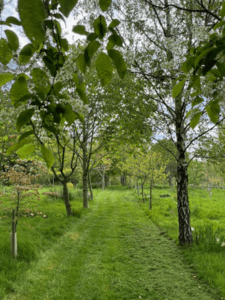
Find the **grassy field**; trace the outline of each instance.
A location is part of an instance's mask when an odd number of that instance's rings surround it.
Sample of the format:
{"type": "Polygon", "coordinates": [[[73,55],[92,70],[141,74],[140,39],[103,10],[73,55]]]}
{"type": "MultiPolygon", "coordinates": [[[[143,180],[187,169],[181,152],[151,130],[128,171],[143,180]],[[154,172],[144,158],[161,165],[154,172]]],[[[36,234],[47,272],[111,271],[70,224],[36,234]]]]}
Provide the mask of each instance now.
{"type": "MultiPolygon", "coordinates": [[[[191,214],[191,224],[193,231],[194,245],[189,249],[184,249],[183,252],[185,256],[197,271],[199,278],[203,279],[212,286],[219,288],[225,300],[225,190],[219,189],[212,189],[212,195],[210,196],[207,190],[198,189],[190,187],[189,190],[189,198],[191,214]]],[[[178,222],[177,213],[176,188],[167,189],[159,188],[155,188],[153,195],[153,208],[150,212],[148,208],[148,203],[142,203],[140,204],[147,214],[155,224],[165,231],[169,237],[176,241],[178,244],[178,222]],[[160,195],[169,194],[171,197],[161,198],[160,195]]],[[[148,190],[146,188],[145,193],[147,194],[148,190]]]]}
{"type": "MultiPolygon", "coordinates": [[[[71,192],[72,204],[76,217],[66,217],[64,205],[60,197],[52,196],[42,196],[40,201],[33,200],[29,205],[29,210],[22,206],[23,216],[20,217],[17,231],[18,239],[18,260],[12,259],[9,252],[9,233],[11,229],[11,214],[12,202],[6,194],[8,187],[0,200],[0,220],[1,224],[0,241],[0,299],[68,299],[83,300],[128,299],[170,300],[209,299],[225,299],[225,276],[224,272],[225,250],[221,245],[225,239],[223,235],[224,222],[223,217],[225,193],[223,190],[213,190],[211,199],[207,191],[190,189],[190,204],[192,212],[191,219],[194,236],[197,241],[191,249],[181,249],[176,245],[178,232],[175,189],[154,189],[153,196],[153,209],[149,212],[148,203],[141,203],[134,190],[118,187],[110,187],[107,191],[94,190],[95,201],[90,202],[90,210],[82,210],[82,204],[81,191],[75,189],[71,192]],[[170,194],[170,197],[160,198],[165,194],[170,194]]],[[[44,188],[41,193],[48,191],[53,188],[44,188]]]]}

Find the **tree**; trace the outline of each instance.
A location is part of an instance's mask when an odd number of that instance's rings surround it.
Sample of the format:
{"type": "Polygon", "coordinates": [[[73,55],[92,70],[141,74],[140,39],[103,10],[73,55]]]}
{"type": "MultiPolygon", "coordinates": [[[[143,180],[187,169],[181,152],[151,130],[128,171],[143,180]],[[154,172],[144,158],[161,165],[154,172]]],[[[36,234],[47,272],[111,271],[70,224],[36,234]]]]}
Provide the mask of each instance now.
{"type": "Polygon", "coordinates": [[[144,184],[145,184],[148,179],[149,181],[150,192],[149,201],[149,209],[152,209],[152,194],[153,184],[162,180],[166,179],[165,169],[166,167],[167,161],[163,161],[163,157],[158,153],[154,152],[150,150],[146,150],[138,149],[135,154],[131,157],[129,159],[124,165],[124,168],[132,173],[134,177],[139,178],[141,179],[142,193],[142,198],[143,202],[145,201],[144,190],[144,184]]]}
{"type": "MultiPolygon", "coordinates": [[[[32,66],[28,75],[24,73],[15,75],[10,72],[3,72],[0,77],[0,86],[4,85],[15,80],[10,89],[10,95],[12,104],[17,107],[23,103],[27,106],[25,111],[18,117],[17,121],[19,130],[28,123],[35,114],[39,114],[43,124],[48,118],[48,129],[43,126],[48,132],[50,127],[53,132],[64,121],[71,123],[77,119],[82,119],[78,109],[72,109],[65,94],[61,93],[62,90],[67,90],[67,83],[62,82],[59,78],[56,83],[56,78],[60,71],[71,63],[67,58],[66,54],[69,49],[67,40],[63,38],[61,32],[60,19],[65,20],[76,5],[77,1],[64,2],[55,0],[49,1],[36,0],[32,2],[22,0],[18,0],[18,10],[21,21],[13,17],[9,17],[0,24],[11,27],[11,25],[22,26],[25,34],[31,42],[23,47],[20,51],[19,46],[19,39],[13,30],[5,30],[6,38],[1,39],[0,44],[0,61],[3,66],[7,66],[13,58],[19,56],[19,64],[24,65],[28,64],[33,56],[41,58],[40,65],[46,67],[46,71],[36,66],[32,66]]],[[[89,33],[81,26],[74,26],[73,31],[77,33],[84,34],[88,37],[88,44],[83,53],[79,55],[76,61],[77,65],[77,69],[74,74],[70,73],[64,74],[73,79],[76,86],[75,90],[84,104],[86,104],[85,85],[80,72],[85,73],[87,67],[89,67],[92,57],[99,48],[103,39],[108,31],[113,31],[118,24],[115,19],[108,27],[103,16],[101,14],[94,22],[94,32],[89,33]]],[[[110,82],[112,75],[112,61],[114,62],[120,77],[123,78],[126,72],[126,65],[121,54],[113,48],[116,44],[112,38],[111,47],[107,54],[100,52],[96,60],[96,68],[103,86],[110,82]]],[[[100,7],[102,11],[108,10],[111,1],[100,1],[100,7]]],[[[49,155],[44,155],[47,164],[51,167],[53,163],[52,155],[48,152],[49,155]]],[[[114,32],[113,37],[117,39],[121,38],[114,32]]],[[[20,140],[25,139],[24,135],[20,140]]]]}
{"type": "MultiPolygon", "coordinates": [[[[211,119],[206,112],[193,111],[191,108],[192,101],[190,88],[184,80],[185,76],[181,67],[184,55],[189,52],[193,45],[209,36],[209,32],[212,28],[212,21],[220,19],[218,15],[218,9],[221,3],[220,1],[208,2],[207,9],[202,2],[193,1],[185,2],[180,0],[176,5],[165,0],[161,6],[155,4],[151,1],[127,1],[113,2],[112,6],[108,15],[108,20],[112,16],[116,15],[121,23],[118,27],[124,39],[124,51],[129,58],[129,62],[133,62],[133,66],[129,71],[144,79],[146,84],[145,88],[145,92],[151,102],[153,101],[157,107],[154,118],[147,119],[150,126],[154,133],[153,139],[158,141],[159,145],[162,138],[169,138],[174,144],[176,148],[175,152],[167,149],[174,157],[177,163],[177,194],[179,229],[179,241],[181,245],[192,243],[192,237],[188,196],[188,166],[194,156],[187,158],[187,150],[197,144],[195,143],[202,136],[207,133],[215,127],[211,119]],[[201,124],[196,127],[198,118],[201,116],[201,124]],[[178,87],[174,87],[179,80],[178,87]],[[176,19],[172,17],[176,15],[176,19]]],[[[206,103],[211,101],[214,87],[209,84],[209,78],[204,82],[205,96],[208,97],[202,100],[206,103]]],[[[218,111],[217,103],[212,102],[212,110],[218,111]]],[[[88,5],[90,9],[90,0],[88,5]]],[[[219,121],[223,119],[222,115],[219,121]]]]}
{"type": "MultiPolygon", "coordinates": [[[[224,2],[218,15],[214,14],[211,15],[216,19],[216,23],[213,24],[214,33],[209,36],[209,41],[202,41],[199,46],[195,48],[191,48],[184,63],[183,62],[182,69],[187,75],[182,77],[182,81],[174,87],[174,93],[179,94],[184,84],[189,78],[191,73],[191,79],[189,84],[189,88],[194,88],[194,91],[191,96],[193,97],[192,107],[193,107],[204,101],[199,95],[204,95],[204,91],[201,87],[201,78],[203,85],[205,79],[208,79],[213,89],[213,100],[212,100],[204,106],[211,121],[216,124],[219,124],[220,104],[221,98],[223,98],[223,94],[221,90],[221,82],[225,76],[225,69],[224,65],[225,57],[225,52],[224,48],[225,42],[225,21],[222,20],[225,16],[225,4],[224,2]]],[[[199,123],[201,115],[199,107],[197,111],[195,108],[195,113],[191,121],[191,126],[194,127],[199,123]]],[[[214,1],[213,5],[215,5],[214,1]]]]}

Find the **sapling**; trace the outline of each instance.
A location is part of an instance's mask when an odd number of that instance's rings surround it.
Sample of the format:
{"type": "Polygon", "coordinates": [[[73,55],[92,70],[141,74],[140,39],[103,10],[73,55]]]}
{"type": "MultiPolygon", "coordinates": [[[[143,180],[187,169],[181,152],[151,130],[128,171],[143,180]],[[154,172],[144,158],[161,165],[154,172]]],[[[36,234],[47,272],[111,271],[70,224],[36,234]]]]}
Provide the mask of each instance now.
{"type": "Polygon", "coordinates": [[[40,195],[38,190],[41,186],[37,184],[31,184],[38,179],[41,175],[37,173],[38,169],[42,172],[47,172],[43,165],[39,162],[33,161],[28,161],[19,159],[13,167],[9,167],[8,170],[1,175],[1,179],[9,181],[14,187],[14,193],[13,198],[16,198],[16,206],[13,210],[12,230],[11,239],[11,252],[16,259],[17,253],[17,247],[16,230],[18,223],[19,214],[19,210],[22,198],[27,197],[27,196],[37,198],[37,200],[40,200],[40,195]]]}

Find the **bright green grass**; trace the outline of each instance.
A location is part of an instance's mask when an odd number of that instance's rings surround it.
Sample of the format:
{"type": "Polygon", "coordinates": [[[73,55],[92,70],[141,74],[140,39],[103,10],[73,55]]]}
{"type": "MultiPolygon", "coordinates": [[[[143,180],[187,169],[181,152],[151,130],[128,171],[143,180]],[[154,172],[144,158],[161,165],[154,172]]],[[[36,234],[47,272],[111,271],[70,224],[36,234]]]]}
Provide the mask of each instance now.
{"type": "MultiPolygon", "coordinates": [[[[189,197],[191,216],[191,225],[194,229],[193,233],[194,245],[190,248],[183,250],[185,256],[193,265],[197,271],[198,277],[203,279],[212,286],[216,286],[221,292],[225,300],[225,247],[221,247],[222,243],[225,242],[225,190],[219,189],[212,189],[212,197],[209,196],[209,192],[205,190],[193,188],[189,188],[189,197]]],[[[155,188],[153,192],[153,208],[150,212],[148,208],[148,203],[140,203],[141,206],[154,222],[158,226],[163,230],[174,240],[178,243],[178,220],[177,213],[176,190],[175,188],[159,189],[155,188]],[[172,197],[164,198],[159,198],[163,194],[170,194],[172,197]]]]}
{"type": "MultiPolygon", "coordinates": [[[[31,300],[42,299],[56,300],[60,299],[77,300],[131,300],[136,299],[159,300],[194,300],[198,299],[211,300],[222,299],[218,294],[197,278],[195,271],[188,266],[183,257],[182,252],[173,241],[168,239],[149,218],[140,206],[134,192],[122,188],[119,190],[111,189],[103,192],[99,190],[95,190],[95,200],[90,203],[90,209],[82,212],[81,218],[64,217],[64,208],[61,203],[43,199],[39,207],[49,214],[47,220],[39,217],[32,218],[24,218],[23,222],[27,225],[30,224],[33,228],[20,224],[18,231],[18,243],[22,244],[29,241],[36,257],[27,262],[26,249],[22,251],[25,256],[17,261],[10,259],[5,251],[5,267],[0,270],[6,273],[4,278],[8,279],[8,289],[2,289],[1,299],[27,299],[31,300]],[[54,234],[46,233],[46,228],[50,227],[54,234]],[[55,216],[55,211],[62,214],[61,218],[55,216]],[[27,233],[31,234],[28,238],[27,233]],[[18,270],[17,274],[14,269],[18,270]]],[[[77,207],[83,203],[77,201],[77,207]]],[[[21,246],[19,250],[21,256],[21,246]]]]}

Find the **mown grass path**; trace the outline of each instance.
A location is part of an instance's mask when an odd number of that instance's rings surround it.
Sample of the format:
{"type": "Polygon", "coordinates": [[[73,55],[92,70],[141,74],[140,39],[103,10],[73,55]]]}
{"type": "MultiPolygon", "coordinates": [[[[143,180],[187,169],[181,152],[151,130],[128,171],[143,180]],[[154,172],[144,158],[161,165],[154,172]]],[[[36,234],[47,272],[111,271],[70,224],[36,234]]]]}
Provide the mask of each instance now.
{"type": "Polygon", "coordinates": [[[106,191],[103,193],[99,193],[89,211],[84,217],[75,220],[73,228],[59,239],[58,243],[51,249],[40,255],[38,261],[31,263],[30,270],[21,275],[20,279],[14,284],[15,292],[4,298],[9,299],[31,300],[36,299],[67,300],[103,300],[107,299],[114,300],[126,299],[131,300],[135,299],[162,300],[215,300],[220,298],[194,277],[193,270],[185,263],[181,253],[175,244],[161,233],[135,201],[131,201],[126,191],[106,191]]]}

